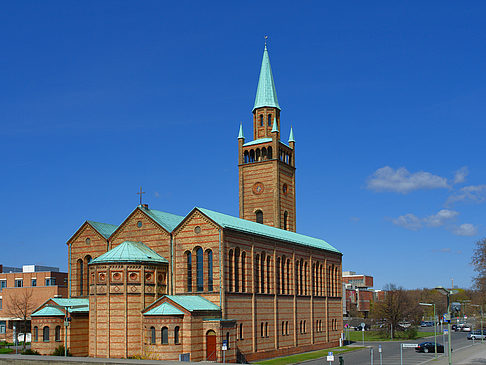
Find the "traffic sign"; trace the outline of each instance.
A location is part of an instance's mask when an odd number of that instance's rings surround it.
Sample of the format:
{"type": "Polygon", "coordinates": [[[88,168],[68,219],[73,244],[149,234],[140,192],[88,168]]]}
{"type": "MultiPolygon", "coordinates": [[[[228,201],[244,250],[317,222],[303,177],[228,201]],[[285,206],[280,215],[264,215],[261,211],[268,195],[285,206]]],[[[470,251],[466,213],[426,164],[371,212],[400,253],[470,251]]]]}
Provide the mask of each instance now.
{"type": "Polygon", "coordinates": [[[383,352],[382,351],[382,347],[380,344],[378,349],[379,353],[383,352]]]}
{"type": "Polygon", "coordinates": [[[447,330],[449,329],[444,329],[443,332],[444,335],[447,335],[449,331],[447,330]]]}
{"type": "Polygon", "coordinates": [[[223,340],[222,343],[222,351],[226,351],[228,348],[228,344],[227,340],[223,340]]]}
{"type": "Polygon", "coordinates": [[[411,344],[403,343],[402,346],[404,348],[414,348],[418,347],[418,344],[411,344]]]}
{"type": "Polygon", "coordinates": [[[334,361],[334,357],[333,352],[328,352],[327,359],[328,362],[332,362],[334,361]]]}

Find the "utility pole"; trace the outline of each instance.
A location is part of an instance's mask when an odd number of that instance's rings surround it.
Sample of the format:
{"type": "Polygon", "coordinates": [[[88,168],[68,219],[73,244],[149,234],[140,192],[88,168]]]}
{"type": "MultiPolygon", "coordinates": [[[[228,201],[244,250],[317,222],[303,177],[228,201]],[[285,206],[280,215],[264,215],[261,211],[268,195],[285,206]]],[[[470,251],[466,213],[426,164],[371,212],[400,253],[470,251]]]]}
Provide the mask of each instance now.
{"type": "Polygon", "coordinates": [[[434,344],[435,348],[435,352],[434,356],[437,360],[437,331],[436,312],[436,308],[435,304],[425,303],[419,303],[419,305],[424,306],[433,306],[433,311],[434,329],[434,339],[435,343],[434,344]]]}

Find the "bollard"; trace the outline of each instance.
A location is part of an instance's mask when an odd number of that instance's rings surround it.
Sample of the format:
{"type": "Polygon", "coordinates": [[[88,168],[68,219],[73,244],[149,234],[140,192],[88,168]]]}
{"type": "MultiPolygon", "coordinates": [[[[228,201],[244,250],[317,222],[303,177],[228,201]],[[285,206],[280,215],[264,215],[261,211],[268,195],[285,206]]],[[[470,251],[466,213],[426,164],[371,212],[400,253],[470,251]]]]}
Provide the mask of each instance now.
{"type": "Polygon", "coordinates": [[[344,365],[344,361],[343,356],[339,356],[339,365],[344,365]]]}

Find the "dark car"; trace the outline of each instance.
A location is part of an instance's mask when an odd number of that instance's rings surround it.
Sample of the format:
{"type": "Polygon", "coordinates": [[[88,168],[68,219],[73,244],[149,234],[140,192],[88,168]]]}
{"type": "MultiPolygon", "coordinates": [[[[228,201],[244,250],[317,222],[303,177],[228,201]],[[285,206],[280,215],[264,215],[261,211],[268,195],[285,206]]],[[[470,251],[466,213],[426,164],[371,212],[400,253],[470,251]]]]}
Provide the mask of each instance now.
{"type": "MultiPolygon", "coordinates": [[[[435,343],[433,342],[424,342],[422,343],[421,343],[415,348],[416,352],[425,352],[423,353],[435,352],[435,343]]],[[[440,353],[444,353],[444,346],[438,343],[437,344],[437,352],[440,353]]]]}
{"type": "MultiPolygon", "coordinates": [[[[360,326],[359,324],[356,328],[355,326],[355,331],[362,331],[363,329],[362,323],[360,326]]],[[[368,331],[370,328],[370,326],[366,324],[364,326],[365,331],[368,331]]]]}

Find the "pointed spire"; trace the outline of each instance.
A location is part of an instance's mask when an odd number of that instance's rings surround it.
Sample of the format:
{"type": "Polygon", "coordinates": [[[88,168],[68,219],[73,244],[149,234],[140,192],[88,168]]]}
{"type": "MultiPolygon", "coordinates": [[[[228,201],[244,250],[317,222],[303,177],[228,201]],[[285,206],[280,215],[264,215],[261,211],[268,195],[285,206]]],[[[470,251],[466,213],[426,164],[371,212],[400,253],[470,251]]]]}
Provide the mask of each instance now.
{"type": "Polygon", "coordinates": [[[245,139],[245,138],[243,134],[242,124],[240,123],[239,133],[238,135],[238,139],[245,139]]]}
{"type": "Polygon", "coordinates": [[[293,133],[293,129],[291,125],[291,128],[288,142],[291,143],[289,142],[293,142],[295,143],[294,135],[293,133]]]}
{"type": "Polygon", "coordinates": [[[278,128],[277,123],[276,117],[274,117],[273,124],[272,128],[271,133],[275,132],[279,132],[278,128]]]}
{"type": "Polygon", "coordinates": [[[253,110],[260,107],[274,107],[280,109],[278,101],[272,73],[270,63],[270,62],[266,44],[265,45],[259,79],[255,101],[253,110]]]}

